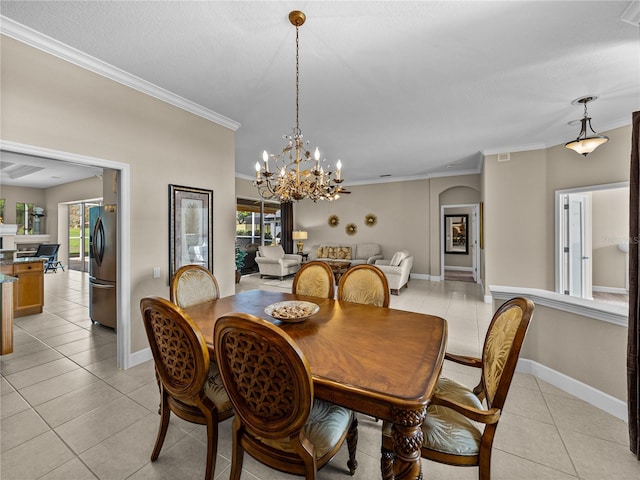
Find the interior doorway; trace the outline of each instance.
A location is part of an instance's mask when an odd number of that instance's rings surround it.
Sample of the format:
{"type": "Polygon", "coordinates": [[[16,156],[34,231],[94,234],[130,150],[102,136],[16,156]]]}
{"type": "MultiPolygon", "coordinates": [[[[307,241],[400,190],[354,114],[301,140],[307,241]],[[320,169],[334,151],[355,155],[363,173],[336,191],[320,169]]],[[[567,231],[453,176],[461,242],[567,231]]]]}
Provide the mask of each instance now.
{"type": "Polygon", "coordinates": [[[440,250],[441,267],[440,271],[442,280],[469,282],[478,283],[481,277],[480,273],[479,224],[479,204],[458,204],[454,205],[442,205],[440,216],[441,233],[440,250]]]}
{"type": "Polygon", "coordinates": [[[628,303],[628,250],[629,190],[628,181],[610,184],[595,185],[555,191],[555,263],[556,269],[555,292],[589,300],[628,303]]]}
{"type": "Polygon", "coordinates": [[[130,225],[131,215],[130,188],[131,176],[129,164],[93,157],[84,156],[66,152],[8,141],[3,141],[2,149],[6,151],[29,155],[54,160],[108,169],[112,169],[118,176],[117,202],[120,214],[118,218],[117,257],[117,330],[117,368],[126,369],[138,363],[135,356],[131,354],[131,293],[130,264],[131,260],[130,239],[130,225]]]}

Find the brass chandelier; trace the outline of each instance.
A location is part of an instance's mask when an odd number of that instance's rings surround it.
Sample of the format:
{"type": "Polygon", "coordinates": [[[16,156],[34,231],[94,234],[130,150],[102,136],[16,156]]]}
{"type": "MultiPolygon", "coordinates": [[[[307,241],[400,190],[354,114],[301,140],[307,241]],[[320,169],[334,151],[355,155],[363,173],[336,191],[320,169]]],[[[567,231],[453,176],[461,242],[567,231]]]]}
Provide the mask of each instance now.
{"type": "Polygon", "coordinates": [[[334,172],[329,164],[324,165],[325,159],[320,160],[320,151],[316,147],[313,158],[308,148],[309,141],[304,142],[302,133],[299,126],[299,27],[303,25],[306,19],[305,13],[298,11],[291,11],[289,15],[289,20],[296,29],[296,123],[291,135],[282,135],[288,142],[279,154],[269,154],[264,150],[262,165],[256,161],[256,178],[253,183],[257,188],[261,197],[265,199],[276,199],[283,203],[302,200],[308,198],[314,201],[321,200],[335,200],[339,198],[341,193],[347,193],[341,185],[343,181],[341,174],[342,165],[340,159],[336,163],[334,172]],[[269,161],[271,157],[273,161],[274,171],[270,170],[269,161]]]}

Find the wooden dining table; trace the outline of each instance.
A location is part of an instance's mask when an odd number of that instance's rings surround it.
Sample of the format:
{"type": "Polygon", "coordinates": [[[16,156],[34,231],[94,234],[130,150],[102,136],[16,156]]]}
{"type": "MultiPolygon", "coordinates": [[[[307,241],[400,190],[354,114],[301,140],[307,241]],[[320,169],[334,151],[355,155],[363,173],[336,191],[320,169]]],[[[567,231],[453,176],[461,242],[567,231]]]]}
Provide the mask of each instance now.
{"type": "Polygon", "coordinates": [[[394,458],[392,479],[422,479],[420,452],[423,436],[421,426],[443,362],[447,337],[447,322],[440,317],[406,311],[274,291],[250,290],[184,309],[202,331],[212,356],[214,326],[216,319],[233,312],[249,313],[268,320],[279,326],[294,340],[308,360],[313,378],[315,396],[364,414],[393,423],[394,458]],[[319,311],[303,321],[296,323],[283,322],[270,317],[265,313],[265,308],[273,303],[294,300],[308,301],[319,305],[319,311]]]}

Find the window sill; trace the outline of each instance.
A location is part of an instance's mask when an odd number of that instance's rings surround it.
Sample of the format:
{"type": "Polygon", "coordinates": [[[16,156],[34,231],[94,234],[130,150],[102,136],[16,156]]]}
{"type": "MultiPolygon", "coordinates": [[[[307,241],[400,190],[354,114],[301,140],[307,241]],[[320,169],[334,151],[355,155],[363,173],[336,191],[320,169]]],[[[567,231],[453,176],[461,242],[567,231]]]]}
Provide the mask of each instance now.
{"type": "Polygon", "coordinates": [[[628,308],[621,306],[569,296],[546,290],[531,288],[489,285],[489,289],[491,292],[493,299],[498,300],[505,301],[516,296],[523,296],[529,298],[535,304],[603,321],[623,327],[628,327],[628,308]]]}

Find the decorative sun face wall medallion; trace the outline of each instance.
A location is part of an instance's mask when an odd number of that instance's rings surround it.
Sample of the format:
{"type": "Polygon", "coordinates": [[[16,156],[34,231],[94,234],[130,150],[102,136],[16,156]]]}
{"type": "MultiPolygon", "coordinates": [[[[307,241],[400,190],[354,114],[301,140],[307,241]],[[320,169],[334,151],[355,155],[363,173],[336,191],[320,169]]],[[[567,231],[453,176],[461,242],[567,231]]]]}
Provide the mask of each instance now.
{"type": "Polygon", "coordinates": [[[331,215],[328,220],[328,223],[330,227],[336,227],[338,226],[340,221],[338,216],[336,215],[331,215]]]}
{"type": "Polygon", "coordinates": [[[350,223],[345,226],[345,231],[347,234],[348,235],[355,235],[357,232],[357,228],[356,224],[352,223],[350,223]]]}
{"type": "Polygon", "coordinates": [[[372,227],[376,225],[377,221],[377,216],[373,214],[370,213],[370,214],[365,215],[365,225],[369,227],[372,227]]]}

